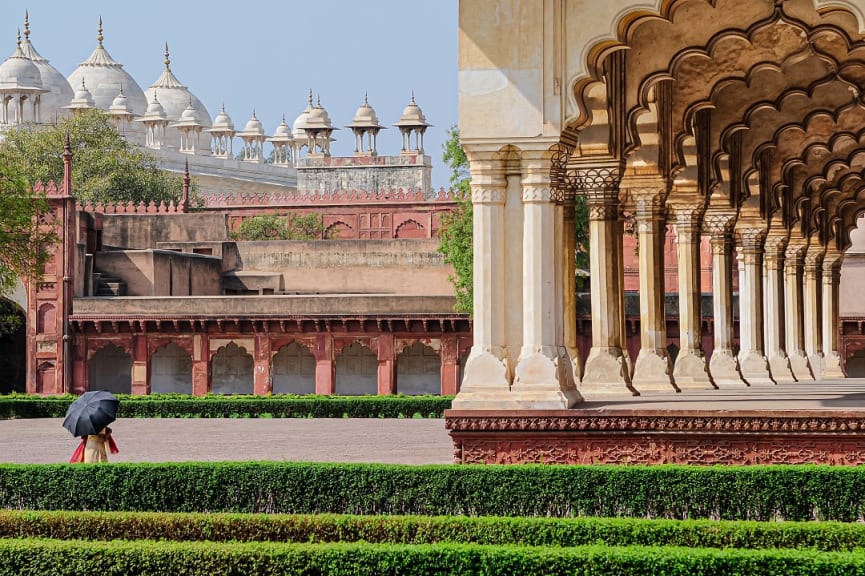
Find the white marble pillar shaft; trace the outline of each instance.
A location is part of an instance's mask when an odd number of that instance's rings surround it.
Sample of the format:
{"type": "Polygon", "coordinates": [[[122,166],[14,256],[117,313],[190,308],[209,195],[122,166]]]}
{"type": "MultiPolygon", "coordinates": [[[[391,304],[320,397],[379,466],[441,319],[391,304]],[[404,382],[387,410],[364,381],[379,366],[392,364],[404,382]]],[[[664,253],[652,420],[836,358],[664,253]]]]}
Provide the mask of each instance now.
{"type": "Polygon", "coordinates": [[[822,378],[828,380],[845,378],[841,364],[841,357],[839,343],[838,325],[839,319],[839,293],[841,254],[834,250],[830,250],[825,256],[822,265],[822,323],[823,369],[822,378]]]}
{"type": "Polygon", "coordinates": [[[763,320],[763,283],[762,274],[765,231],[754,228],[743,228],[738,234],[740,239],[739,250],[740,342],[739,363],[742,376],[751,385],[773,385],[767,359],[764,353],[763,320]]]}
{"type": "Polygon", "coordinates": [[[653,391],[669,393],[676,390],[672,377],[672,365],[666,348],[667,344],[664,292],[664,252],[665,231],[663,207],[661,203],[663,189],[632,192],[636,208],[635,214],[638,240],[640,318],[641,347],[634,366],[633,387],[641,393],[653,391]]]}
{"type": "Polygon", "coordinates": [[[809,381],[814,380],[805,350],[803,332],[803,293],[802,289],[804,254],[806,248],[804,242],[791,241],[786,250],[784,267],[785,311],[785,341],[787,354],[793,374],[798,381],[809,381]]]}
{"type": "Polygon", "coordinates": [[[709,371],[716,386],[720,388],[739,388],[747,386],[740,373],[738,359],[733,350],[734,339],[733,304],[733,226],[736,216],[732,213],[712,213],[705,218],[712,250],[712,282],[714,329],[714,346],[709,365],[709,371]]]}
{"type": "Polygon", "coordinates": [[[633,394],[630,388],[630,376],[623,350],[624,317],[622,284],[619,279],[621,252],[621,232],[617,169],[585,169],[582,175],[583,180],[587,182],[585,191],[589,206],[591,307],[592,311],[592,347],[586,361],[580,390],[584,396],[604,394],[633,394]]]}
{"type": "Polygon", "coordinates": [[[783,277],[784,271],[784,255],[787,242],[787,233],[777,234],[771,232],[765,243],[763,276],[764,300],[764,336],[765,352],[767,357],[772,378],[776,382],[792,382],[796,380],[791,369],[789,360],[785,348],[784,332],[785,328],[785,306],[783,277]]]}
{"type": "Polygon", "coordinates": [[[702,212],[690,206],[676,206],[676,233],[677,241],[679,314],[680,334],[680,349],[677,356],[673,375],[678,389],[706,389],[715,387],[710,377],[702,344],[701,286],[700,279],[700,222],[702,212]]]}
{"type": "Polygon", "coordinates": [[[809,244],[805,257],[803,285],[803,325],[805,349],[813,376],[817,380],[822,379],[823,358],[821,313],[822,309],[821,296],[821,267],[825,248],[819,245],[815,240],[809,244]]]}

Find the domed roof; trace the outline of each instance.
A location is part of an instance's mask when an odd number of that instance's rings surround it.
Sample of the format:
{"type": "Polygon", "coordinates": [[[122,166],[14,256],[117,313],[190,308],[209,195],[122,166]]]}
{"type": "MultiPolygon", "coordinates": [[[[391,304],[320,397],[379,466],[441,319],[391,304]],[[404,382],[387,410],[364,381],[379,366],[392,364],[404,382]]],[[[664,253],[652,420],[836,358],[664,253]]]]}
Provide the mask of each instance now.
{"type": "Polygon", "coordinates": [[[265,135],[262,124],[256,115],[254,110],[252,116],[248,121],[243,131],[239,133],[239,136],[244,137],[260,137],[265,135]]]}
{"type": "Polygon", "coordinates": [[[170,54],[166,42],[164,53],[164,61],[165,67],[161,75],[145,92],[148,101],[158,89],[161,101],[168,119],[179,120],[181,116],[188,107],[191,99],[193,107],[198,113],[197,117],[202,126],[210,128],[212,124],[211,117],[203,103],[180,82],[170,69],[170,54]]]}
{"type": "Polygon", "coordinates": [[[426,122],[426,119],[421,109],[415,102],[414,93],[412,93],[411,100],[409,104],[405,108],[399,121],[393,125],[395,126],[402,127],[428,127],[432,126],[426,122]]]}
{"type": "Polygon", "coordinates": [[[123,65],[115,61],[108,53],[103,46],[102,21],[100,16],[99,22],[96,48],[89,58],[78,66],[68,78],[69,85],[78,86],[84,79],[93,97],[96,107],[107,111],[122,87],[128,99],[129,104],[134,114],[139,115],[146,111],[148,101],[140,87],[132,77],[123,69],[123,65]]]}
{"type": "Polygon", "coordinates": [[[81,84],[74,94],[74,96],[69,105],[64,108],[76,110],[90,109],[95,107],[93,98],[90,92],[86,87],[84,79],[82,79],[81,84]]]}
{"type": "Polygon", "coordinates": [[[224,104],[214,120],[211,131],[234,131],[235,128],[232,120],[225,110],[224,104]]]}
{"type": "Polygon", "coordinates": [[[25,10],[24,33],[24,39],[22,43],[22,53],[34,63],[40,72],[42,83],[42,87],[45,91],[40,98],[40,113],[42,122],[53,122],[58,115],[65,114],[64,106],[70,103],[74,95],[71,85],[61,73],[49,63],[49,61],[40,55],[30,41],[30,34],[29,13],[25,10]]]}
{"type": "Polygon", "coordinates": [[[202,127],[200,111],[196,107],[191,97],[186,108],[181,114],[178,122],[171,125],[174,127],[202,127]]]}
{"type": "Polygon", "coordinates": [[[292,132],[294,137],[298,139],[306,138],[304,127],[311,112],[313,107],[313,98],[312,91],[310,88],[308,99],[308,103],[305,109],[295,120],[292,126],[292,132]]]}
{"type": "Polygon", "coordinates": [[[41,74],[36,64],[22,53],[20,31],[19,33],[15,53],[0,64],[0,90],[8,91],[41,92],[43,88],[41,74]]]}
{"type": "Polygon", "coordinates": [[[286,122],[284,114],[281,123],[277,127],[272,137],[266,139],[270,142],[286,143],[294,140],[291,129],[286,122]]]}
{"type": "Polygon", "coordinates": [[[128,99],[124,93],[122,87],[120,91],[113,101],[109,109],[109,113],[113,115],[131,115],[133,114],[129,105],[128,99]]]}
{"type": "Polygon", "coordinates": [[[331,120],[325,108],[321,104],[319,96],[316,104],[312,109],[307,116],[305,124],[301,126],[305,131],[312,130],[332,130],[333,128],[331,120]]]}
{"type": "Polygon", "coordinates": [[[155,91],[148,105],[145,114],[140,118],[136,119],[136,121],[141,122],[160,120],[166,121],[167,119],[164,108],[159,101],[155,91]]]}
{"type": "Polygon", "coordinates": [[[379,120],[373,108],[369,105],[367,96],[365,93],[364,102],[358,109],[351,124],[347,125],[347,127],[354,128],[384,128],[379,124],[379,120]]]}

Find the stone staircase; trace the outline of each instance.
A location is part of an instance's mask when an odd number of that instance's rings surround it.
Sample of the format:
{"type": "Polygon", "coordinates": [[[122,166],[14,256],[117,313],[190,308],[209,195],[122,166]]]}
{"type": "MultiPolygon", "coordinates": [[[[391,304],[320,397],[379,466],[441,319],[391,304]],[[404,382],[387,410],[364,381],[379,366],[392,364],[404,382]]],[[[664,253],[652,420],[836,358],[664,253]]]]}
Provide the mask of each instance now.
{"type": "Polygon", "coordinates": [[[120,279],[112,277],[100,272],[93,272],[93,278],[94,296],[100,297],[103,296],[125,296],[127,293],[127,286],[125,282],[120,279]]]}

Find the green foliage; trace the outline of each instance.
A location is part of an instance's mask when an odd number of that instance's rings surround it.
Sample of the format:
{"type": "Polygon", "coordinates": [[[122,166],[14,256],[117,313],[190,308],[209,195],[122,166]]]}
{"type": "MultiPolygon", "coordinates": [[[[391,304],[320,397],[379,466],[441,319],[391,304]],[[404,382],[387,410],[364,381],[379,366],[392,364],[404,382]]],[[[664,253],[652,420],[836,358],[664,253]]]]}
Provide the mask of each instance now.
{"type": "Polygon", "coordinates": [[[748,549],[789,548],[828,551],[852,551],[865,548],[865,526],[859,523],[817,522],[740,522],[705,520],[659,520],[610,518],[532,518],[421,516],[384,516],[178,513],[34,511],[8,511],[0,511],[0,538],[48,538],[68,540],[128,540],[159,539],[180,541],[322,543],[345,542],[362,542],[384,544],[462,544],[540,546],[581,546],[595,544],[610,546],[675,546],[697,548],[739,548],[748,549]]]}
{"type": "MultiPolygon", "coordinates": [[[[19,279],[34,279],[38,278],[49,256],[45,247],[55,242],[57,238],[56,232],[52,227],[40,225],[40,220],[49,213],[49,205],[43,194],[30,192],[25,180],[14,172],[3,160],[0,154],[0,296],[8,294],[13,291],[19,279]]],[[[4,334],[15,330],[10,323],[11,310],[7,309],[10,304],[4,304],[2,312],[4,334]]]]}
{"type": "Polygon", "coordinates": [[[840,553],[799,550],[757,550],[587,546],[574,548],[460,545],[388,545],[360,543],[313,544],[115,541],[111,542],[23,539],[19,540],[0,540],[0,576],[52,575],[57,576],[151,574],[181,574],[185,576],[211,576],[215,574],[241,574],[249,576],[281,576],[285,574],[313,574],[322,576],[399,574],[405,576],[542,574],[546,576],[581,575],[663,574],[667,576],[733,575],[762,574],[808,576],[865,575],[865,553],[860,551],[840,553]]]}
{"type": "Polygon", "coordinates": [[[865,517],[865,467],[793,466],[712,467],[664,466],[641,467],[524,465],[520,466],[422,466],[261,462],[217,463],[114,464],[103,466],[59,465],[0,465],[0,508],[46,510],[103,510],[195,512],[390,514],[552,517],[576,516],[744,520],[820,520],[857,521],[865,517]]]}
{"type": "Polygon", "coordinates": [[[272,214],[260,215],[243,220],[237,231],[231,234],[232,239],[243,241],[292,240],[312,240],[326,238],[324,231],[323,216],[317,213],[310,213],[304,215],[290,214],[286,217],[282,217],[272,214]]]}
{"type": "MultiPolygon", "coordinates": [[[[236,396],[212,395],[201,397],[179,394],[158,394],[149,396],[131,395],[120,395],[119,417],[152,418],[156,417],[235,418],[334,418],[349,417],[356,418],[443,417],[443,411],[450,408],[452,397],[429,396],[333,396],[318,395],[300,396],[285,395],[253,396],[240,395],[236,396]]],[[[35,395],[16,395],[0,396],[0,419],[47,418],[63,417],[69,405],[77,397],[72,395],[46,397],[35,395]]]]}
{"type": "Polygon", "coordinates": [[[63,154],[66,135],[68,132],[73,153],[73,193],[80,202],[152,201],[157,202],[179,201],[182,189],[182,177],[159,169],[153,156],[131,145],[117,132],[106,113],[99,110],[89,110],[48,127],[25,125],[9,130],[0,144],[0,165],[7,166],[13,173],[25,178],[31,187],[38,179],[45,183],[52,180],[59,184],[63,177],[63,154]]]}
{"type": "Polygon", "coordinates": [[[443,159],[451,169],[450,183],[452,188],[460,193],[461,199],[454,210],[443,216],[439,233],[439,244],[438,251],[443,254],[445,263],[452,265],[456,273],[448,277],[455,288],[457,301],[455,311],[473,314],[473,211],[470,196],[470,184],[469,163],[459,140],[459,129],[453,125],[447,132],[447,138],[443,146],[444,150],[443,159]]]}

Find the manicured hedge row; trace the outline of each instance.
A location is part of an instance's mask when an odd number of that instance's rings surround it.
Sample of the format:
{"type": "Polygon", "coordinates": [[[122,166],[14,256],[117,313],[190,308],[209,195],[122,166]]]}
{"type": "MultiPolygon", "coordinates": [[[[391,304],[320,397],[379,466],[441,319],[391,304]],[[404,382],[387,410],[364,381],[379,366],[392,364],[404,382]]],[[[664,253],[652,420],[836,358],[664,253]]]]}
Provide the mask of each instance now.
{"type": "MultiPolygon", "coordinates": [[[[182,417],[207,418],[258,418],[262,417],[285,418],[338,418],[347,417],[358,418],[443,417],[444,410],[449,409],[453,397],[423,396],[301,396],[284,395],[264,396],[234,396],[212,395],[202,397],[174,394],[144,396],[120,395],[119,417],[157,418],[182,417]]],[[[0,419],[45,418],[63,417],[69,405],[77,397],[72,395],[49,397],[22,395],[0,396],[0,419]]]]}
{"type": "Polygon", "coordinates": [[[100,512],[0,511],[0,538],[46,538],[68,540],[162,540],[183,541],[317,543],[356,542],[415,545],[436,543],[535,546],[580,546],[598,544],[610,546],[673,546],[697,548],[741,548],[745,549],[794,548],[828,551],[851,551],[865,548],[865,525],[857,523],[813,522],[732,522],[728,521],[595,518],[562,519],[538,518],[390,516],[195,514],[100,512]]]}
{"type": "Polygon", "coordinates": [[[573,548],[454,545],[417,546],[361,544],[295,544],[125,541],[101,542],[46,540],[0,540],[0,576],[79,576],[83,574],[123,575],[134,574],[182,574],[186,576],[212,576],[216,574],[242,574],[246,576],[263,576],[295,574],[378,576],[382,574],[399,574],[403,576],[501,574],[587,575],[658,574],[678,576],[766,574],[808,576],[865,575],[865,552],[821,552],[798,550],[755,550],[589,546],[573,548]]]}
{"type": "Polygon", "coordinates": [[[853,521],[865,518],[865,467],[775,466],[728,467],[682,466],[557,466],[541,465],[509,466],[425,466],[259,462],[195,463],[80,465],[0,465],[0,508],[23,509],[211,512],[315,513],[559,517],[575,516],[755,520],[828,520],[853,521]]]}

